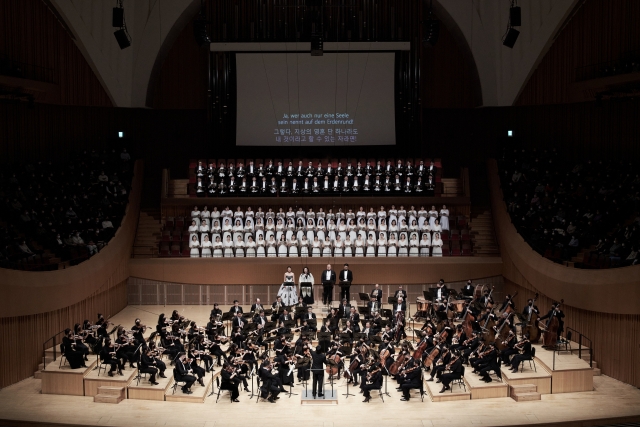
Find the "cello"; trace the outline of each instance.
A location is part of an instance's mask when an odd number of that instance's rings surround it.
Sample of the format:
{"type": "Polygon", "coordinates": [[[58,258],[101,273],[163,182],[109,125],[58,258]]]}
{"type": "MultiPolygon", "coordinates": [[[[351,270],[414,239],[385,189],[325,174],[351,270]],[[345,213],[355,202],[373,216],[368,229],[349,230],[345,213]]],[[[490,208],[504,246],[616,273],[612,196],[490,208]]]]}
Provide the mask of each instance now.
{"type": "Polygon", "coordinates": [[[471,337],[473,334],[473,329],[472,322],[476,320],[470,310],[470,306],[474,302],[472,301],[468,303],[467,308],[463,317],[462,326],[464,332],[467,337],[471,337]]]}
{"type": "Polygon", "coordinates": [[[405,352],[401,352],[398,357],[391,365],[389,368],[389,373],[392,375],[397,375],[400,370],[404,364],[408,361],[408,358],[405,352]]]}
{"type": "Polygon", "coordinates": [[[540,339],[541,331],[538,325],[538,314],[533,311],[533,307],[539,295],[540,294],[536,293],[531,305],[531,309],[527,318],[525,327],[526,331],[529,335],[529,341],[532,343],[538,343],[539,339],[540,339]]]}
{"type": "Polygon", "coordinates": [[[557,341],[558,337],[559,321],[556,314],[559,309],[560,305],[564,303],[563,298],[554,308],[551,315],[547,321],[544,330],[543,343],[543,347],[552,348],[556,346],[557,341]]]}
{"type": "Polygon", "coordinates": [[[429,369],[440,353],[440,346],[439,344],[435,346],[434,347],[425,359],[423,363],[424,367],[429,369]]]}

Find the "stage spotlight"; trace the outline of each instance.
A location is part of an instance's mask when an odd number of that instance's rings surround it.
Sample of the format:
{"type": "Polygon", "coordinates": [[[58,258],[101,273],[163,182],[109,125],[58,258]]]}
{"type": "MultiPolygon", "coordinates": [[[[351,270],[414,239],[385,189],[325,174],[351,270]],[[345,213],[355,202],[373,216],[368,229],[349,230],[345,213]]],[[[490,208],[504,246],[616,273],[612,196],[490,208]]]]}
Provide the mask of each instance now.
{"type": "Polygon", "coordinates": [[[507,136],[509,137],[513,137],[513,132],[512,130],[508,130],[507,132],[507,136]]]}
{"type": "Polygon", "coordinates": [[[125,29],[120,29],[116,31],[115,30],[114,35],[120,48],[120,49],[124,49],[130,46],[131,45],[131,41],[128,34],[125,29]]]}
{"type": "Polygon", "coordinates": [[[503,40],[503,45],[510,48],[513,48],[520,33],[519,31],[513,28],[509,28],[509,29],[506,35],[503,40]]]}
{"type": "Polygon", "coordinates": [[[124,138],[124,132],[120,131],[118,133],[118,138],[124,138]]]}

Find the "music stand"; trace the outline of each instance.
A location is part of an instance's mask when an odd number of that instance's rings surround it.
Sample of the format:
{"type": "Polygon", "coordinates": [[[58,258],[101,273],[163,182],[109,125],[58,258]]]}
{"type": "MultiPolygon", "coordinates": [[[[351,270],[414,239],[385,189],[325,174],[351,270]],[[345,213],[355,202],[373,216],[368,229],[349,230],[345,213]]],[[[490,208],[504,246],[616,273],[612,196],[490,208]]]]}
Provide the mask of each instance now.
{"type": "Polygon", "coordinates": [[[225,324],[226,330],[226,334],[228,337],[229,333],[229,324],[228,322],[232,320],[234,316],[229,312],[224,312],[221,319],[222,322],[226,322],[225,324]]]}
{"type": "Polygon", "coordinates": [[[370,341],[372,345],[377,345],[379,346],[382,342],[382,340],[380,336],[376,335],[371,335],[370,337],[370,341]]]}
{"type": "Polygon", "coordinates": [[[352,339],[352,338],[349,333],[340,333],[339,335],[341,343],[345,341],[351,343],[352,339]]]}
{"type": "Polygon", "coordinates": [[[296,324],[294,320],[287,320],[283,322],[285,323],[284,324],[285,328],[290,329],[295,328],[296,326],[296,324]]]}
{"type": "Polygon", "coordinates": [[[363,306],[367,306],[367,303],[371,301],[368,293],[364,293],[360,292],[358,294],[360,299],[363,303],[363,306]]]}
{"type": "Polygon", "coordinates": [[[354,340],[357,340],[364,339],[365,335],[364,333],[358,332],[359,333],[354,333],[354,340]]]}
{"type": "Polygon", "coordinates": [[[364,307],[358,307],[358,313],[366,318],[372,317],[371,316],[370,307],[366,306],[362,306],[364,307]]]}
{"type": "Polygon", "coordinates": [[[432,301],[434,296],[432,292],[429,290],[424,290],[423,293],[424,298],[427,300],[432,301]]]}
{"type": "Polygon", "coordinates": [[[385,318],[390,319],[393,315],[392,310],[390,309],[381,309],[380,312],[382,317],[387,317],[385,318]]]}
{"type": "Polygon", "coordinates": [[[331,339],[331,332],[318,332],[317,334],[318,344],[322,349],[323,354],[324,352],[325,354],[327,350],[331,339]]]}
{"type": "Polygon", "coordinates": [[[394,296],[389,296],[388,299],[388,304],[392,305],[397,304],[397,298],[394,296]]]}

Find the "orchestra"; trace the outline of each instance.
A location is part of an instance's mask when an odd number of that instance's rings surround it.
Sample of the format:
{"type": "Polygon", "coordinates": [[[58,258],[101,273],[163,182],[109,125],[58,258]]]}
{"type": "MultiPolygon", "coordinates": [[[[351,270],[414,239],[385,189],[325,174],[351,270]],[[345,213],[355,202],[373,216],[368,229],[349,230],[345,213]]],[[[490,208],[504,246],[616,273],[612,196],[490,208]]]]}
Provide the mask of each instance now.
{"type": "MultiPolygon", "coordinates": [[[[442,383],[441,393],[450,390],[452,381],[460,380],[466,364],[484,382],[492,382],[492,373],[501,378],[505,368],[515,374],[524,362],[533,358],[530,323],[539,311],[534,298],[528,300],[524,309],[518,312],[513,295],[507,294],[501,304],[495,305],[492,287],[467,282],[457,293],[441,280],[415,301],[418,309],[413,317],[407,318],[409,293],[400,285],[394,293],[395,302],[385,310],[381,285],[374,284],[365,308],[353,306],[344,297],[338,307],[323,310],[323,319],[317,318],[312,307],[299,298],[296,305],[286,305],[279,296],[273,304],[264,306],[257,297],[246,315],[237,299],[226,314],[215,303],[205,328],[174,310],[168,319],[162,312],[153,332],[137,317],[129,330],[118,324],[109,332],[108,325],[113,324],[100,315],[94,326],[87,320],[64,331],[62,349],[72,370],[84,367],[89,353],[99,354],[99,363],[109,366],[107,376],[123,375],[126,365],[148,375],[149,386],[158,386],[169,364],[175,377],[182,385],[183,394],[191,394],[193,386],[205,387],[205,374],[221,375],[221,390],[229,390],[232,402],[239,402],[241,383],[245,392],[251,392],[249,386],[257,376],[260,397],[274,404],[287,386],[312,381],[312,398],[323,398],[325,391],[325,370],[330,381],[343,379],[363,393],[365,403],[371,401],[371,390],[378,390],[390,379],[395,380],[403,402],[411,399],[411,389],[421,389],[421,381],[442,383]],[[410,325],[417,322],[423,325],[412,331],[410,325]],[[215,366],[222,366],[217,374],[215,366]]],[[[560,308],[557,302],[535,327],[546,334],[555,327],[555,340],[564,316],[560,308]]]]}

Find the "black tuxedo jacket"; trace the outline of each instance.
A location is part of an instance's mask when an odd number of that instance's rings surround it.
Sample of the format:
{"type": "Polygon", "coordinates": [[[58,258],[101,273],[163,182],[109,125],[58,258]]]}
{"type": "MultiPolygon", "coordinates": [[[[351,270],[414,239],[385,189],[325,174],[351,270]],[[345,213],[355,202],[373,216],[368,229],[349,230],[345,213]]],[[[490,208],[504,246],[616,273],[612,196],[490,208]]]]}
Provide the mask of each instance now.
{"type": "Polygon", "coordinates": [[[229,311],[229,313],[235,314],[237,312],[243,313],[243,310],[241,306],[238,306],[237,308],[234,306],[232,306],[229,311]]]}
{"type": "Polygon", "coordinates": [[[379,302],[383,300],[382,299],[383,293],[381,289],[378,289],[377,296],[376,294],[375,298],[373,294],[375,290],[376,289],[372,290],[370,294],[371,298],[371,300],[375,299],[379,302]]]}
{"type": "Polygon", "coordinates": [[[259,309],[264,309],[264,307],[261,303],[260,306],[257,310],[256,304],[254,304],[256,303],[252,304],[251,309],[250,311],[255,312],[261,310],[259,309]]]}
{"type": "MultiPolygon", "coordinates": [[[[399,303],[395,303],[393,306],[393,313],[395,314],[397,312],[398,304],[399,303]]],[[[403,300],[401,309],[403,310],[401,311],[406,311],[406,301],[403,300]]]]}
{"type": "Polygon", "coordinates": [[[405,290],[399,291],[401,290],[397,290],[394,295],[396,299],[397,298],[401,295],[406,302],[407,295],[407,292],[405,290]]]}
{"type": "Polygon", "coordinates": [[[338,311],[338,317],[341,318],[348,318],[350,314],[350,311],[351,305],[349,304],[346,305],[340,304],[338,311]]]}
{"type": "Polygon", "coordinates": [[[353,280],[353,275],[351,270],[341,270],[339,276],[339,281],[343,281],[352,282],[353,280]],[[346,281],[345,278],[345,271],[346,273],[346,281]]]}
{"type": "Polygon", "coordinates": [[[336,281],[336,274],[334,270],[331,270],[330,279],[329,281],[326,280],[327,270],[323,270],[320,277],[321,277],[321,282],[324,284],[330,285],[334,285],[336,281]]]}

